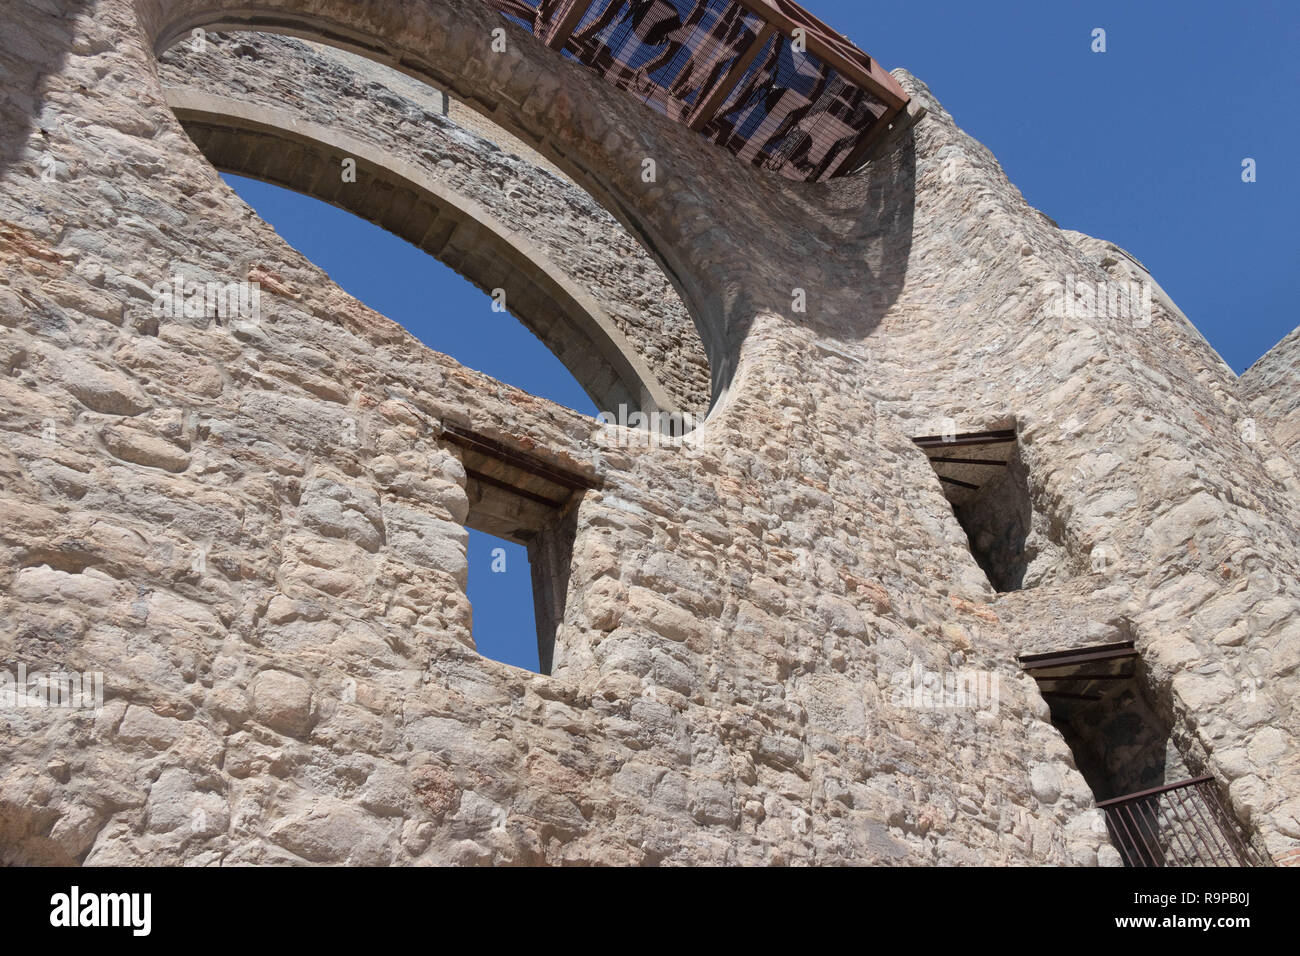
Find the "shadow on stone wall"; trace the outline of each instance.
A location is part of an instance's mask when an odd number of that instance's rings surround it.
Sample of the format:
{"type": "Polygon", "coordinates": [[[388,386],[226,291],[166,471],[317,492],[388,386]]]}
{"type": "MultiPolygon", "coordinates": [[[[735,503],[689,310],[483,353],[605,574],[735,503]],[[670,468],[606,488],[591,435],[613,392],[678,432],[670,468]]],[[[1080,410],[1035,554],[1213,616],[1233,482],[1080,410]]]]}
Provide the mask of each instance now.
{"type": "Polygon", "coordinates": [[[973,555],[995,589],[1000,592],[1018,590],[1024,586],[1027,571],[1035,556],[1035,550],[1027,545],[1033,522],[1033,511],[1026,467],[1017,448],[1004,472],[984,486],[973,500],[954,509],[959,522],[967,534],[973,555]]]}
{"type": "MultiPolygon", "coordinates": [[[[0,55],[3,59],[3,84],[0,93],[0,176],[8,175],[10,169],[30,159],[25,154],[29,148],[39,154],[52,137],[51,132],[58,122],[56,113],[46,110],[49,78],[60,73],[76,41],[78,19],[91,4],[90,0],[63,0],[57,14],[52,14],[43,7],[18,0],[0,14],[0,55]]],[[[86,54],[96,53],[97,40],[87,44],[86,54]]],[[[43,168],[37,158],[38,175],[43,168]]]]}
{"type": "Polygon", "coordinates": [[[1186,761],[1173,741],[1172,716],[1153,700],[1151,676],[1145,662],[1138,660],[1130,680],[1111,682],[1114,686],[1101,687],[1102,699],[1095,701],[1061,700],[1053,702],[1053,721],[1061,730],[1075,755],[1078,766],[1098,800],[1105,800],[1179,781],[1191,776],[1186,761]]]}
{"type": "Polygon", "coordinates": [[[844,339],[862,339],[871,334],[901,294],[907,275],[913,240],[916,199],[916,142],[914,130],[910,128],[899,140],[896,146],[854,175],[830,182],[830,194],[823,217],[828,219],[826,282],[836,292],[825,315],[818,313],[826,333],[844,339]]]}
{"type": "Polygon", "coordinates": [[[769,194],[774,203],[763,221],[730,223],[734,234],[718,241],[734,243],[736,264],[732,270],[716,269],[708,286],[696,285],[693,300],[704,315],[721,315],[718,329],[725,329],[723,342],[709,340],[707,322],[700,324],[711,362],[715,400],[726,391],[735,375],[747,339],[758,316],[778,316],[789,325],[811,329],[816,336],[846,341],[868,338],[900,296],[906,278],[912,245],[915,205],[916,148],[913,132],[908,130],[893,149],[856,174],[824,184],[787,186],[783,195],[769,194]],[[802,291],[806,312],[795,310],[797,292],[802,291]],[[769,254],[755,258],[754,248],[765,249],[769,254]],[[766,228],[772,233],[764,238],[754,234],[766,228]]]}

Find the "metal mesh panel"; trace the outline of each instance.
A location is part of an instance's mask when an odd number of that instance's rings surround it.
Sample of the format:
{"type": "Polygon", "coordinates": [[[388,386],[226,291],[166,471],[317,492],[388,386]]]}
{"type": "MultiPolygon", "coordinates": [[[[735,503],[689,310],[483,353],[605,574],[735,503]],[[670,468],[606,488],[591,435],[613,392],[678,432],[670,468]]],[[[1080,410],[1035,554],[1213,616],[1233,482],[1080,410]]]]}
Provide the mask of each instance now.
{"type": "Polygon", "coordinates": [[[847,83],[812,54],[797,52],[789,37],[774,35],[704,133],[750,164],[781,170],[794,178],[813,180],[824,178],[847,153],[866,129],[888,110],[885,104],[862,89],[847,83]]]}
{"type": "Polygon", "coordinates": [[[538,36],[540,23],[539,12],[540,0],[483,0],[486,4],[499,12],[508,19],[538,36]]]}
{"type": "MultiPolygon", "coordinates": [[[[686,124],[756,39],[765,25],[763,17],[729,0],[593,0],[562,47],[562,55],[579,62],[674,121],[686,124]]],[[[889,110],[886,103],[844,78],[812,54],[796,51],[789,37],[774,33],[703,133],[747,163],[771,169],[798,180],[821,180],[834,173],[863,135],[889,110]]],[[[543,39],[572,6],[564,0],[483,0],[508,18],[543,39]]]]}
{"type": "Polygon", "coordinates": [[[596,0],[564,47],[565,54],[600,72],[608,80],[677,122],[687,122],[693,109],[716,84],[762,28],[761,19],[726,0],[596,0]]]}

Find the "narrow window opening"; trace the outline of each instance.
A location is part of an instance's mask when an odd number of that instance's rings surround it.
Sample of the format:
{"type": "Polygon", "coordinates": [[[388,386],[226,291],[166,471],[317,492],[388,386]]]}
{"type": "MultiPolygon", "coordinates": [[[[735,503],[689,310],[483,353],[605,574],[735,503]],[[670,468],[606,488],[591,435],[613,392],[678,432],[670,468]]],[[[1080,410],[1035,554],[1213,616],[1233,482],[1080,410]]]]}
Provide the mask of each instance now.
{"type": "Polygon", "coordinates": [[[1221,799],[1218,783],[1211,775],[1199,774],[1174,743],[1171,718],[1154,702],[1149,676],[1132,640],[1047,653],[1019,657],[1022,669],[1035,678],[1050,709],[1053,724],[1060,730],[1106,818],[1110,839],[1127,866],[1263,866],[1268,855],[1245,834],[1221,799]]]}
{"type": "MultiPolygon", "coordinates": [[[[551,673],[557,632],[563,620],[577,523],[577,510],[584,492],[600,486],[594,478],[570,470],[465,427],[445,423],[442,440],[457,449],[466,471],[466,490],[470,506],[465,527],[491,540],[500,539],[524,550],[532,587],[532,602],[536,647],[535,657],[519,650],[521,616],[516,612],[512,635],[505,639],[514,657],[537,663],[532,669],[544,674],[551,673]]],[[[491,601],[493,586],[477,589],[474,583],[483,573],[472,565],[470,601],[475,608],[475,641],[480,631],[478,601],[491,601]]],[[[504,640],[492,632],[479,652],[502,661],[491,650],[504,640]]],[[[518,580],[511,584],[512,593],[522,596],[522,586],[518,580]]],[[[503,552],[494,556],[510,561],[510,551],[497,545],[503,552]]],[[[475,545],[471,539],[471,562],[475,545]]]]}
{"type": "Polygon", "coordinates": [[[478,653],[491,659],[534,672],[541,670],[534,597],[534,577],[527,547],[512,541],[470,528],[468,548],[469,583],[467,588],[472,608],[472,634],[478,653]]]}
{"type": "Polygon", "coordinates": [[[1014,429],[956,434],[933,435],[913,439],[924,450],[969,541],[972,554],[997,592],[1017,591],[1026,585],[1027,574],[1037,552],[1030,544],[1033,516],[1027,470],[1021,458],[1014,429]]]}

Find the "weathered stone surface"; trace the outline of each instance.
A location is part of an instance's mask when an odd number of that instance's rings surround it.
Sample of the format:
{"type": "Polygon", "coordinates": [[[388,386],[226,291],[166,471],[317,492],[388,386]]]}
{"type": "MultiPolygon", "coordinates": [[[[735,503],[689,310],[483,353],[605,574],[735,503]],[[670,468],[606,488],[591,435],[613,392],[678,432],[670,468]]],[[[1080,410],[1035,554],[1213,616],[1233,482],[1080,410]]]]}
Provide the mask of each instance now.
{"type": "Polygon", "coordinates": [[[106,447],[113,456],[128,462],[161,469],[175,473],[183,472],[189,466],[191,459],[183,449],[161,438],[135,429],[112,427],[104,431],[102,435],[106,447]]]}
{"type": "Polygon", "coordinates": [[[343,84],[369,139],[512,220],[601,298],[683,409],[713,400],[710,418],[681,445],[645,442],[462,368],[350,298],[255,217],[221,181],[170,110],[151,47],[203,12],[237,24],[250,8],[233,0],[15,0],[0,13],[0,264],[0,667],[103,672],[103,710],[16,708],[0,713],[0,860],[45,863],[1117,863],[1080,768],[1016,654],[1133,639],[1188,770],[1216,773],[1235,814],[1277,859],[1300,847],[1296,698],[1300,679],[1300,501],[1270,423],[1246,443],[1239,422],[1253,414],[1231,372],[1162,294],[1148,323],[1053,315],[1044,287],[1068,278],[1146,280],[1146,271],[1110,243],[1062,231],[1027,205],[986,150],[963,133],[917,79],[897,74],[930,115],[859,174],[812,187],[754,171],[511,29],[509,51],[489,63],[486,37],[501,22],[477,0],[271,0],[278,22],[365,38],[543,154],[574,186],[419,112],[408,88],[386,96],[375,75],[299,43],[265,42],[166,57],[165,79],[347,126],[343,84]],[[525,674],[474,653],[463,564],[467,474],[438,426],[465,421],[559,465],[596,467],[605,485],[581,498],[552,674],[525,674]],[[1037,554],[1021,591],[994,591],[914,436],[940,433],[946,418],[963,431],[1016,426],[1037,554]],[[155,314],[151,289],[179,272],[197,281],[263,283],[257,322],[155,314]],[[941,708],[898,691],[912,671],[997,676],[997,706],[941,708]],[[641,180],[643,158],[658,158],[659,182],[641,180]],[[574,185],[614,210],[624,235],[574,185]]]}
{"type": "MultiPolygon", "coordinates": [[[[1300,328],[1297,328],[1242,375],[1240,381],[1241,394],[1261,424],[1268,428],[1274,441],[1291,455],[1292,462],[1300,461],[1300,328]]],[[[1252,422],[1242,422],[1242,427],[1253,433],[1252,422]]]]}
{"type": "Polygon", "coordinates": [[[303,490],[298,515],[306,527],[326,537],[339,538],[356,543],[367,551],[375,552],[384,540],[384,524],[380,503],[373,491],[358,489],[327,477],[316,477],[307,482],[303,490]]]}
{"type": "Polygon", "coordinates": [[[104,369],[88,361],[70,357],[63,360],[61,369],[64,387],[84,405],[91,410],[119,416],[137,415],[148,407],[148,399],[134,382],[119,373],[104,369]]]}
{"type": "Polygon", "coordinates": [[[298,676],[274,670],[260,672],[254,679],[251,686],[252,715],[260,722],[273,729],[291,736],[303,736],[311,723],[312,713],[311,707],[312,697],[309,683],[298,676]]]}

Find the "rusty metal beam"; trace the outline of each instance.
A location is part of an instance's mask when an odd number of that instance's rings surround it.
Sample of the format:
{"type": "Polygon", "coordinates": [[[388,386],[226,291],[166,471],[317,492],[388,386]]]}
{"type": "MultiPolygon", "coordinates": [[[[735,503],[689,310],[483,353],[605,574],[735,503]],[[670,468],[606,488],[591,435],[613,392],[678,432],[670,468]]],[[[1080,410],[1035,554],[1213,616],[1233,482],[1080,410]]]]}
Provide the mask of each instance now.
{"type": "Polygon", "coordinates": [[[884,114],[865,131],[853,148],[835,169],[836,174],[848,174],[861,167],[874,146],[892,132],[891,124],[904,114],[901,108],[884,114]]]}
{"type": "Polygon", "coordinates": [[[514,448],[463,427],[444,423],[440,437],[444,440],[495,459],[552,483],[574,490],[593,490],[602,487],[599,479],[557,466],[519,449],[514,448]]]}
{"type": "Polygon", "coordinates": [[[884,114],[867,130],[847,156],[835,169],[834,175],[846,175],[854,172],[873,158],[876,153],[886,151],[892,143],[898,140],[927,114],[927,109],[914,100],[909,100],[905,106],[884,114]]]}
{"type": "Polygon", "coordinates": [[[939,480],[944,483],[972,490],[979,490],[980,486],[978,485],[941,475],[938,475],[939,480]]]}
{"type": "Polygon", "coordinates": [[[996,431],[956,434],[951,440],[945,441],[942,436],[924,436],[911,439],[917,446],[923,448],[946,448],[1015,442],[1016,434],[1014,430],[1000,430],[996,431]]]}
{"type": "Polygon", "coordinates": [[[715,117],[718,111],[742,79],[756,58],[766,46],[776,29],[771,23],[767,23],[751,41],[737,58],[724,78],[720,80],[704,101],[699,104],[689,120],[688,125],[690,129],[697,132],[704,129],[715,117]]]}
{"type": "Polygon", "coordinates": [[[1034,678],[1038,683],[1053,682],[1082,682],[1132,680],[1135,675],[1131,672],[1116,674],[1086,674],[1082,673],[1062,676],[1039,676],[1034,678]]]}
{"type": "Polygon", "coordinates": [[[863,87],[886,103],[892,113],[907,103],[909,97],[896,80],[871,57],[859,49],[810,12],[790,0],[732,0],[778,28],[783,34],[790,36],[795,29],[803,29],[808,50],[845,77],[863,87]]]}
{"type": "MultiPolygon", "coordinates": [[[[811,164],[805,159],[798,160],[792,178],[826,179],[852,171],[867,161],[877,148],[885,148],[924,113],[923,108],[907,109],[911,99],[899,83],[872,58],[823,21],[792,0],[724,0],[729,25],[740,14],[749,42],[738,52],[725,77],[714,84],[694,106],[683,101],[674,88],[650,82],[650,96],[666,97],[675,104],[675,119],[698,133],[709,127],[775,35],[792,42],[797,34],[803,42],[802,49],[836,80],[835,91],[844,83],[856,103],[852,138],[825,145],[845,145],[821,164],[811,164]]],[[[539,6],[536,0],[483,0],[487,5],[513,19],[527,21],[532,11],[531,29],[545,46],[561,53],[594,9],[594,0],[548,0],[539,6]]],[[[636,19],[638,5],[613,4],[603,10],[600,23],[636,19]]],[[[624,87],[626,70],[612,72],[609,65],[587,64],[604,78],[624,87]]],[[[769,167],[789,175],[789,156],[779,152],[769,167]]],[[[718,49],[718,38],[691,33],[712,50],[718,49]]],[[[702,55],[692,39],[689,56],[693,62],[702,55]]],[[[828,107],[819,99],[820,110],[809,115],[821,117],[828,107]]],[[[716,65],[715,53],[709,53],[710,68],[716,65]]],[[[626,53],[604,50],[616,59],[626,53]]],[[[795,130],[811,138],[810,129],[795,130]]]]}
{"type": "Polygon", "coordinates": [[[1124,660],[1140,657],[1132,641],[1040,654],[1022,655],[1017,658],[1023,670],[1028,671],[1050,669],[1078,664],[1112,660],[1124,660]]]}
{"type": "Polygon", "coordinates": [[[978,459],[947,457],[930,457],[928,460],[933,463],[959,464],[966,465],[984,465],[996,467],[1008,467],[1008,462],[997,459],[978,459]]]}
{"type": "Polygon", "coordinates": [[[554,19],[554,25],[550,27],[545,41],[547,46],[556,50],[562,50],[570,37],[581,22],[584,16],[593,4],[595,0],[570,0],[568,6],[560,10],[554,19]]]}

